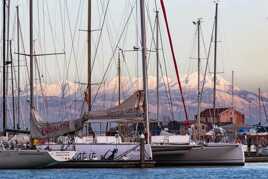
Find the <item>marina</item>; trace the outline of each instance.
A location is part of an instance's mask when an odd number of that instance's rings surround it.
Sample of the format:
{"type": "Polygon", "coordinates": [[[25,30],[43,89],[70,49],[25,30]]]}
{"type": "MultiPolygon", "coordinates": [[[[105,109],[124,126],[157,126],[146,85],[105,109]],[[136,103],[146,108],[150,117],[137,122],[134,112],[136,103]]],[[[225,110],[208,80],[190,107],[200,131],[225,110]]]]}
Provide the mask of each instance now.
{"type": "Polygon", "coordinates": [[[125,178],[130,176],[138,178],[243,178],[247,177],[262,179],[268,176],[268,117],[266,109],[268,105],[268,94],[259,87],[257,93],[238,88],[236,79],[241,76],[233,70],[222,78],[221,69],[225,69],[222,59],[223,50],[220,41],[226,39],[222,34],[223,24],[227,22],[222,20],[226,8],[219,0],[210,4],[206,18],[200,15],[190,20],[186,18],[193,34],[193,42],[189,60],[181,62],[180,48],[177,48],[178,42],[173,13],[170,2],[163,0],[133,0],[116,2],[108,0],[93,1],[89,0],[81,0],[75,3],[70,0],[45,1],[23,0],[14,1],[2,0],[2,25],[1,52],[2,58],[1,75],[0,146],[0,178],[10,177],[15,178],[39,178],[43,175],[49,178],[107,178],[125,178]],[[226,76],[231,77],[231,82],[225,80],[226,76]],[[12,174],[8,169],[15,170],[12,174]]]}

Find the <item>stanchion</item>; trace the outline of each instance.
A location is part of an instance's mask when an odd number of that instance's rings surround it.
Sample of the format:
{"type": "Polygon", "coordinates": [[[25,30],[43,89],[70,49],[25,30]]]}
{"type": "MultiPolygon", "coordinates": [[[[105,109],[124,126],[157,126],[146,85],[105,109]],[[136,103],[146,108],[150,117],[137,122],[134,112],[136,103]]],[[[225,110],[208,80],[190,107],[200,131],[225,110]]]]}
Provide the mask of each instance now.
{"type": "Polygon", "coordinates": [[[140,137],[140,167],[143,168],[144,168],[145,158],[145,138],[144,134],[141,134],[140,137]]]}

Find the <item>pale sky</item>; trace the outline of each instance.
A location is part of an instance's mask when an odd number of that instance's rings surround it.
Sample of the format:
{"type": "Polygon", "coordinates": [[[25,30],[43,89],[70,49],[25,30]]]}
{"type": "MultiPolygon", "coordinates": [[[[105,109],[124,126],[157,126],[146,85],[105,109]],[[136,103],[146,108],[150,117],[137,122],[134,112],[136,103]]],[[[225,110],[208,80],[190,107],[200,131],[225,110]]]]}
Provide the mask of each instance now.
{"type": "MultiPolygon", "coordinates": [[[[218,69],[227,80],[231,80],[231,71],[234,70],[235,74],[236,83],[240,88],[255,91],[259,87],[268,92],[268,0],[222,0],[219,5],[219,56],[218,69]]],[[[215,10],[215,6],[212,0],[167,0],[165,1],[177,57],[181,75],[185,75],[195,71],[195,61],[189,59],[193,44],[194,32],[195,28],[191,22],[199,17],[203,18],[202,25],[207,47],[211,31],[215,10]],[[188,69],[191,65],[191,70],[188,69]]],[[[60,11],[58,7],[63,7],[67,0],[47,0],[49,10],[44,13],[47,19],[50,17],[52,25],[46,19],[45,28],[36,26],[42,26],[42,22],[38,25],[38,17],[35,13],[35,38],[38,44],[43,43],[44,35],[39,36],[40,30],[46,33],[46,50],[42,51],[49,52],[56,50],[57,52],[62,51],[64,45],[63,40],[56,39],[62,37],[62,27],[60,23],[60,11]],[[48,37],[52,28],[55,29],[54,40],[48,37]],[[58,43],[55,48],[53,43],[58,43]]],[[[129,4],[135,4],[135,0],[111,0],[109,10],[111,33],[105,32],[101,45],[105,52],[110,41],[117,39],[119,35],[117,30],[122,28],[122,24],[117,27],[112,27],[120,23],[122,18],[126,18],[130,9],[129,4]]],[[[80,17],[74,29],[79,36],[76,41],[86,44],[85,32],[79,32],[79,29],[85,29],[85,22],[86,5],[84,0],[68,0],[68,6],[69,17],[74,25],[76,24],[77,12],[81,11],[80,17]],[[80,10],[78,3],[82,4],[80,10]]],[[[26,0],[17,0],[21,7],[21,14],[23,33],[26,34],[24,38],[27,44],[28,12],[26,0]]],[[[97,9],[101,2],[107,3],[109,1],[99,1],[93,1],[93,24],[94,28],[100,27],[101,23],[97,9]],[[97,6],[96,2],[100,3],[97,6]]],[[[48,67],[42,67],[44,71],[48,69],[51,73],[50,81],[62,75],[53,74],[52,70],[58,72],[57,65],[56,61],[46,59],[48,67]]],[[[102,54],[97,56],[96,68],[94,74],[97,78],[104,71],[101,59],[109,59],[102,54]]],[[[76,46],[82,53],[76,56],[69,57],[73,59],[85,59],[86,45],[76,46]]],[[[76,66],[80,73],[85,73],[85,64],[78,60],[78,64],[70,63],[71,67],[76,66]]],[[[64,13],[65,26],[64,24],[65,33],[68,34],[67,11],[66,8],[64,13]]],[[[125,48],[131,48],[135,42],[135,37],[126,37],[125,42],[129,38],[132,42],[125,48]]],[[[153,4],[154,0],[148,0],[150,3],[152,14],[154,9],[153,4]]],[[[39,4],[42,7],[43,0],[34,1],[35,5],[39,4]]],[[[129,31],[130,34],[135,32],[135,25],[129,31]]],[[[96,45],[97,38],[93,37],[94,45],[96,45]]],[[[166,32],[162,26],[163,34],[166,32]]],[[[43,16],[40,9],[38,12],[43,16]]],[[[11,23],[13,28],[15,23],[11,23]]],[[[37,7],[34,12],[37,13],[37,7]]],[[[11,34],[15,34],[12,30],[11,34]]],[[[69,41],[67,45],[71,45],[69,41]]],[[[133,13],[135,16],[135,9],[133,13]]]]}
{"type": "MultiPolygon", "coordinates": [[[[225,0],[220,2],[219,7],[219,39],[221,42],[219,45],[219,64],[225,67],[218,67],[220,71],[224,71],[224,77],[230,80],[231,78],[231,71],[234,70],[236,77],[236,83],[242,88],[254,91],[259,87],[268,90],[268,42],[268,0],[225,0]]],[[[174,35],[177,53],[181,64],[181,60],[185,59],[189,53],[189,46],[187,42],[192,34],[192,26],[191,21],[196,18],[200,17],[204,18],[203,26],[210,25],[215,11],[212,0],[167,0],[166,5],[169,13],[170,25],[174,35]]]]}

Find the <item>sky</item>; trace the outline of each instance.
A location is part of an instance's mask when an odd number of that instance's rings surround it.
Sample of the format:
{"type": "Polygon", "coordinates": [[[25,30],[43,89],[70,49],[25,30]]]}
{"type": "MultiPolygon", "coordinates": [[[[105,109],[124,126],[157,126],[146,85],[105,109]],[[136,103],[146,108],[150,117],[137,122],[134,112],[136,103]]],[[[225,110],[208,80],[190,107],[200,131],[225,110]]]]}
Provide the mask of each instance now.
{"type": "MultiPolygon", "coordinates": [[[[235,84],[241,88],[256,92],[259,87],[264,91],[268,91],[268,0],[223,0],[219,2],[219,15],[218,70],[224,78],[230,81],[232,69],[235,71],[235,84]]],[[[35,5],[34,13],[35,31],[34,38],[36,41],[36,50],[41,53],[60,52],[66,51],[66,55],[57,57],[44,57],[39,60],[41,71],[44,76],[49,76],[50,81],[58,81],[68,73],[69,77],[67,79],[77,80],[81,78],[85,81],[86,67],[85,69],[86,49],[86,33],[78,30],[86,29],[86,0],[52,0],[42,1],[34,1],[35,5]],[[65,71],[60,66],[67,66],[69,63],[70,69],[65,71]],[[73,37],[66,37],[71,34],[76,35],[73,37]],[[45,7],[43,11],[37,7],[45,7]],[[64,24],[59,23],[63,18],[64,24]],[[59,10],[64,8],[63,13],[59,10]],[[69,25],[68,17],[71,20],[69,25]],[[77,55],[75,51],[80,51],[77,55]]],[[[202,27],[205,41],[207,47],[210,38],[215,10],[215,4],[213,0],[165,0],[168,16],[176,53],[181,75],[183,76],[196,71],[196,61],[188,57],[196,57],[193,40],[194,38],[195,26],[191,23],[198,18],[202,18],[202,27]]],[[[135,4],[135,0],[111,0],[109,7],[108,25],[104,26],[103,38],[100,43],[100,48],[103,52],[98,52],[96,56],[96,63],[93,73],[96,82],[101,81],[101,74],[105,72],[106,66],[113,51],[110,47],[115,45],[115,39],[119,38],[122,28],[131,9],[131,5],[135,4]]],[[[21,12],[22,30],[27,50],[28,28],[28,1],[22,0],[17,0],[13,5],[13,9],[18,4],[21,6],[21,12]]],[[[98,29],[102,24],[102,17],[100,11],[104,11],[108,0],[93,1],[93,28],[98,29]]],[[[129,27],[124,35],[123,40],[118,44],[126,49],[132,48],[136,41],[135,35],[136,29],[134,25],[129,27]]],[[[137,69],[132,68],[134,56],[129,54],[125,54],[129,59],[128,66],[130,73],[135,74],[137,69]]],[[[94,54],[99,32],[93,32],[93,56],[94,54]]],[[[154,14],[154,0],[148,0],[152,21],[154,14]]],[[[166,53],[170,53],[165,36],[165,49],[166,53]]],[[[132,17],[130,21],[133,25],[137,21],[132,17]]],[[[162,34],[166,34],[162,20],[162,34]]],[[[11,36],[14,36],[14,22],[11,22],[13,29],[11,36]]],[[[150,37],[150,28],[147,24],[147,33],[150,37]]],[[[155,75],[154,71],[149,69],[149,75],[155,75]]],[[[112,76],[116,74],[115,69],[108,75],[112,76]]],[[[15,12],[11,11],[12,20],[15,12]]],[[[171,69],[172,65],[170,60],[169,64],[171,69]]],[[[139,73],[142,71],[138,67],[139,73]]],[[[133,15],[136,13],[134,8],[133,15]]],[[[170,75],[175,77],[174,73],[170,75]]],[[[115,60],[112,64],[116,64],[115,60]]]]}
{"type": "MultiPolygon", "coordinates": [[[[255,92],[260,87],[264,90],[268,91],[268,44],[267,46],[268,38],[268,1],[264,0],[225,0],[219,2],[219,64],[218,68],[220,72],[224,72],[223,76],[227,79],[231,81],[231,71],[235,70],[235,83],[243,89],[248,89],[255,92]]],[[[203,22],[202,26],[210,25],[215,11],[213,1],[205,0],[180,0],[174,1],[170,0],[166,0],[166,5],[169,13],[170,25],[172,30],[176,48],[176,52],[181,64],[183,64],[182,60],[187,60],[187,50],[189,53],[189,41],[192,31],[192,26],[191,21],[199,17],[203,18],[203,22]]]]}

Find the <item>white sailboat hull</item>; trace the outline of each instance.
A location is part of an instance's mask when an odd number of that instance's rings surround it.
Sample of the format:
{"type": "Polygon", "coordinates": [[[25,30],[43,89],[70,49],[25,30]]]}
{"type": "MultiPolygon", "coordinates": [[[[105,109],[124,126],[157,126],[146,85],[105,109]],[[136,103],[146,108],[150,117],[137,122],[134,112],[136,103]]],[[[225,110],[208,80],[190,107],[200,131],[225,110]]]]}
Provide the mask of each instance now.
{"type": "Polygon", "coordinates": [[[52,166],[61,162],[70,160],[75,154],[75,152],[71,151],[47,151],[27,150],[20,150],[22,151],[16,150],[3,150],[5,151],[0,151],[0,169],[29,169],[44,168],[52,166]]]}
{"type": "Polygon", "coordinates": [[[245,161],[244,152],[243,154],[242,146],[237,144],[230,144],[218,143],[220,144],[214,143],[216,144],[209,144],[204,146],[198,145],[167,145],[169,144],[163,145],[153,145],[152,148],[153,154],[153,158],[157,164],[162,165],[244,165],[245,161]]]}
{"type": "MultiPolygon", "coordinates": [[[[140,160],[140,145],[138,144],[124,144],[120,143],[122,144],[74,144],[76,153],[74,157],[73,156],[73,160],[78,161],[89,161],[87,162],[94,161],[107,161],[111,160],[116,161],[120,161],[124,160],[133,161],[140,160]]],[[[152,154],[151,145],[147,144],[145,144],[145,159],[147,160],[151,160],[152,158],[152,154]]],[[[57,144],[53,144],[55,145],[49,145],[49,148],[53,150],[59,150],[64,146],[57,144]]],[[[38,145],[37,147],[42,150],[42,149],[46,149],[47,145],[38,145]]],[[[68,147],[72,147],[74,146],[70,146],[68,147]]]]}

